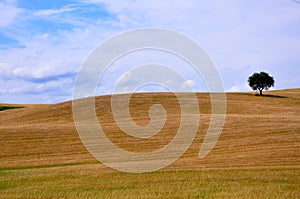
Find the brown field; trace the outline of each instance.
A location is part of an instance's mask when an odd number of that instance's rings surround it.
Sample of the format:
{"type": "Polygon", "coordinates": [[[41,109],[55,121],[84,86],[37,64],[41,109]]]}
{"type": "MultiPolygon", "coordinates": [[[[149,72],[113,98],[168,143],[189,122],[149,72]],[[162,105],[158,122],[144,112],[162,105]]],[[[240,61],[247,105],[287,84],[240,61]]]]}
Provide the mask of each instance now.
{"type": "MultiPolygon", "coordinates": [[[[218,142],[212,151],[203,159],[198,158],[199,151],[210,121],[210,98],[208,93],[197,93],[201,116],[199,129],[195,139],[191,146],[180,159],[161,171],[141,174],[129,174],[118,172],[99,163],[84,147],[77,133],[72,116],[72,102],[67,102],[51,105],[21,105],[25,108],[0,111],[0,198],[52,198],[95,197],[140,198],[208,198],[212,197],[223,198],[300,198],[300,89],[265,92],[266,96],[256,96],[252,93],[227,93],[227,115],[223,131],[218,142]]],[[[134,138],[122,132],[113,119],[110,106],[111,96],[96,97],[96,109],[99,122],[109,138],[118,146],[126,150],[140,153],[154,151],[169,143],[174,136],[178,128],[180,120],[180,109],[176,97],[170,93],[139,93],[132,96],[130,103],[130,113],[134,121],[140,125],[145,125],[150,122],[148,111],[150,106],[158,103],[164,106],[168,115],[165,126],[159,134],[147,139],[134,138]]]]}

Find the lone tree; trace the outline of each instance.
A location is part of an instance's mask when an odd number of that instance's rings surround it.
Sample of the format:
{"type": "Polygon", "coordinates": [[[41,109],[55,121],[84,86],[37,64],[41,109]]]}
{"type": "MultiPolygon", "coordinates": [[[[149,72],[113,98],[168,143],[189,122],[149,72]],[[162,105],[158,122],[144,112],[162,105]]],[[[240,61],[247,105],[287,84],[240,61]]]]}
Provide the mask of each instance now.
{"type": "Polygon", "coordinates": [[[251,76],[248,79],[248,83],[250,87],[254,90],[259,90],[260,94],[260,96],[263,95],[262,92],[264,89],[267,90],[271,87],[275,86],[274,85],[274,81],[273,77],[268,74],[269,73],[263,72],[259,72],[261,73],[255,73],[251,76]]]}

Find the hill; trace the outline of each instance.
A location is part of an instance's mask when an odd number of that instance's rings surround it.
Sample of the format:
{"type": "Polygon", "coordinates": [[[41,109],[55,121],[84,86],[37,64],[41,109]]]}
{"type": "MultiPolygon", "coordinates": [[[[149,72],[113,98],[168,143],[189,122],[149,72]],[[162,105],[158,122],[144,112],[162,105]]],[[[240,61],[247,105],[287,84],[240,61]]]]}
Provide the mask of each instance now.
{"type": "MultiPolygon", "coordinates": [[[[157,175],[162,176],[159,181],[169,184],[165,180],[171,176],[175,178],[187,180],[184,186],[193,185],[199,177],[209,178],[217,173],[219,181],[219,175],[230,176],[234,174],[245,176],[241,174],[241,170],[251,172],[245,175],[250,178],[254,171],[261,176],[268,175],[260,170],[276,169],[277,175],[295,176],[290,179],[292,184],[296,183],[290,192],[283,192],[281,197],[297,197],[299,193],[300,155],[300,92],[298,88],[293,90],[273,91],[266,92],[266,96],[255,96],[251,93],[227,93],[227,115],[223,131],[217,144],[205,159],[198,159],[199,150],[210,121],[210,98],[208,93],[197,93],[201,114],[200,125],[196,137],[191,146],[179,160],[161,171],[153,174],[142,174],[152,179],[157,175]],[[187,171],[200,172],[193,175],[187,171]],[[191,181],[184,178],[190,175],[191,181]],[[206,170],[210,171],[215,170],[211,173],[206,173],[206,170]],[[231,170],[227,174],[225,170],[231,170]]],[[[45,169],[42,173],[49,172],[53,178],[53,172],[74,171],[87,174],[92,173],[109,179],[109,175],[125,177],[120,173],[103,175],[115,171],[98,163],[84,147],[77,133],[72,116],[72,101],[50,105],[19,105],[25,108],[0,111],[0,170],[9,175],[16,174],[15,171],[34,171],[39,175],[42,170],[35,171],[37,169],[45,169]]],[[[110,104],[111,96],[96,97],[96,110],[99,122],[109,138],[118,146],[129,151],[142,152],[147,152],[156,150],[167,144],[174,136],[180,122],[180,111],[178,101],[173,93],[138,93],[133,95],[130,102],[130,112],[133,119],[138,125],[146,125],[149,121],[148,110],[151,105],[158,103],[164,106],[168,115],[165,126],[159,134],[147,139],[139,139],[127,135],[117,126],[112,116],[110,104]]],[[[45,193],[44,197],[52,197],[79,196],[77,192],[71,196],[64,192],[59,195],[52,193],[45,193]]],[[[8,195],[14,192],[3,185],[7,197],[17,195],[8,195]]],[[[154,189],[144,187],[144,191],[153,194],[154,189]]],[[[110,188],[121,185],[112,180],[110,188]]],[[[228,196],[237,197],[242,195],[234,195],[231,188],[228,196]]],[[[63,181],[52,179],[52,183],[62,183],[63,181]]],[[[87,197],[94,195],[89,192],[85,192],[87,197]]],[[[1,177],[2,181],[7,181],[8,177],[1,177]]],[[[143,180],[137,174],[136,179],[143,180]]],[[[17,189],[16,194],[23,191],[17,189]]],[[[105,196],[111,196],[112,191],[105,196]]],[[[221,196],[208,194],[208,196],[221,196]]],[[[19,196],[30,196],[25,194],[19,196]]],[[[143,182],[150,186],[148,182],[143,182]]],[[[119,194],[121,189],[117,189],[119,194]]]]}
{"type": "MultiPolygon", "coordinates": [[[[290,91],[282,91],[280,92],[269,92],[267,96],[259,97],[249,93],[227,93],[227,115],[225,125],[219,141],[212,152],[204,160],[199,160],[197,156],[204,136],[207,130],[210,119],[210,99],[208,93],[198,93],[198,97],[201,116],[200,125],[197,136],[191,147],[180,160],[171,167],[196,168],[268,167],[292,167],[299,166],[300,155],[299,151],[300,141],[300,92],[290,91]]],[[[73,122],[71,102],[59,103],[61,104],[28,106],[24,108],[4,111],[0,112],[0,145],[5,146],[0,153],[1,167],[21,167],[71,163],[95,162],[95,160],[85,149],[80,140],[73,122]]],[[[175,96],[170,93],[139,93],[132,97],[130,110],[134,121],[140,125],[146,125],[149,121],[148,111],[150,106],[155,103],[159,103],[166,107],[168,118],[165,126],[159,134],[148,139],[136,139],[122,132],[114,122],[110,107],[111,96],[96,97],[98,117],[105,132],[116,144],[125,149],[132,151],[144,152],[156,150],[169,142],[178,128],[180,121],[180,108],[175,96]]]]}

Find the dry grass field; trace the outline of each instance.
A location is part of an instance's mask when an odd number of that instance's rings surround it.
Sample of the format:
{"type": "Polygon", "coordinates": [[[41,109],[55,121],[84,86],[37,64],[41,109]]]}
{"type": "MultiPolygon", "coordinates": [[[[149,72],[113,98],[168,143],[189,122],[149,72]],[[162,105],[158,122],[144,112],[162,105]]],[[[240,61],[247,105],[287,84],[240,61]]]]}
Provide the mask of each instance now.
{"type": "MultiPolygon", "coordinates": [[[[0,111],[0,198],[72,198],[76,197],[85,198],[300,198],[300,89],[265,92],[266,96],[256,96],[252,93],[227,93],[227,115],[223,131],[218,142],[212,151],[203,159],[198,158],[199,151],[210,121],[210,98],[208,93],[197,93],[200,109],[200,125],[195,139],[190,148],[184,153],[182,157],[168,167],[156,172],[137,174],[122,173],[109,168],[98,162],[84,147],[77,133],[72,116],[72,102],[49,105],[19,105],[25,107],[0,111]]],[[[168,114],[165,126],[159,134],[147,139],[143,139],[132,137],[126,134],[116,125],[111,112],[110,102],[111,96],[96,97],[96,110],[99,122],[108,137],[118,146],[129,151],[139,152],[147,152],[154,151],[169,143],[174,136],[179,126],[180,118],[180,110],[178,101],[173,93],[139,93],[132,96],[130,103],[130,113],[134,121],[140,125],[145,125],[150,122],[148,111],[150,106],[158,103],[164,106],[168,114]]]]}

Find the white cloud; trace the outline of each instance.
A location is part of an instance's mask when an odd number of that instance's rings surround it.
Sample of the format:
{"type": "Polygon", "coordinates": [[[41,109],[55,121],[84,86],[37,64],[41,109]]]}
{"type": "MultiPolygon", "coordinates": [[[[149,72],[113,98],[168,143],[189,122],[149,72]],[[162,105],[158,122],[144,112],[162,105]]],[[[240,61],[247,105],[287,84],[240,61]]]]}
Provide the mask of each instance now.
{"type": "Polygon", "coordinates": [[[195,86],[196,82],[192,80],[186,80],[186,81],[182,83],[182,88],[185,89],[186,89],[190,87],[193,88],[191,87],[195,86]]]}
{"type": "Polygon", "coordinates": [[[11,75],[11,70],[12,68],[10,64],[6,63],[0,63],[0,80],[1,78],[5,79],[10,77],[11,75]]]}
{"type": "Polygon", "coordinates": [[[14,88],[10,90],[5,90],[9,93],[13,94],[30,93],[36,93],[36,94],[45,92],[54,91],[61,90],[59,89],[64,89],[65,92],[70,91],[70,89],[66,87],[68,87],[73,84],[73,80],[69,78],[61,78],[61,79],[50,81],[43,83],[28,83],[25,85],[19,86],[18,88],[14,88]]]}
{"type": "Polygon", "coordinates": [[[97,43],[99,43],[103,38],[103,36],[99,35],[99,29],[92,25],[87,27],[84,29],[76,29],[69,31],[60,32],[59,34],[49,33],[36,34],[29,38],[25,37],[20,38],[20,41],[25,44],[26,48],[0,49],[0,61],[7,63],[5,67],[0,67],[0,75],[1,77],[5,68],[5,74],[8,74],[8,72],[18,78],[42,78],[73,73],[79,70],[80,66],[84,60],[97,43]]]}
{"type": "Polygon", "coordinates": [[[63,79],[59,79],[54,81],[50,81],[43,84],[39,84],[35,86],[35,90],[40,92],[50,90],[48,89],[55,90],[53,89],[57,90],[55,89],[65,88],[66,85],[72,85],[73,81],[71,78],[61,78],[63,79]]]}
{"type": "Polygon", "coordinates": [[[234,86],[232,86],[229,90],[228,88],[227,92],[240,92],[241,90],[240,91],[240,86],[236,85],[234,86]]]}
{"type": "Polygon", "coordinates": [[[249,91],[251,90],[249,86],[246,84],[238,84],[240,85],[235,85],[231,87],[229,87],[231,88],[225,91],[227,92],[240,92],[249,91]]]}
{"type": "Polygon", "coordinates": [[[0,94],[4,94],[8,91],[5,89],[1,89],[0,87],[0,94]]]}
{"type": "Polygon", "coordinates": [[[236,2],[208,1],[142,1],[126,0],[120,1],[98,0],[88,0],[84,2],[105,4],[109,11],[116,14],[119,18],[120,24],[128,28],[134,27],[153,26],[171,28],[185,33],[204,46],[211,57],[220,68],[229,66],[236,69],[249,65],[260,66],[264,67],[267,65],[279,65],[278,58],[282,64],[292,58],[297,57],[296,53],[299,49],[299,45],[300,39],[296,33],[299,32],[300,22],[300,17],[299,6],[291,1],[258,1],[254,3],[234,1],[236,2]],[[290,13],[282,16],[276,13],[290,13]]]}
{"type": "Polygon", "coordinates": [[[14,69],[12,72],[15,76],[23,78],[45,78],[51,76],[57,76],[62,75],[68,73],[74,72],[74,70],[71,70],[70,72],[69,68],[65,67],[62,67],[63,65],[62,61],[58,60],[51,60],[51,61],[39,63],[38,66],[34,67],[22,67],[14,69]],[[31,69],[35,68],[34,69],[34,70],[31,69]]]}
{"type": "Polygon", "coordinates": [[[71,5],[58,9],[49,9],[39,10],[33,14],[33,15],[37,17],[41,17],[48,16],[57,15],[68,12],[73,11],[75,11],[77,8],[71,5]]]}
{"type": "Polygon", "coordinates": [[[17,5],[17,1],[15,0],[4,0],[6,1],[0,2],[0,28],[6,27],[14,23],[18,16],[22,11],[22,9],[18,8],[17,5]]]}
{"type": "Polygon", "coordinates": [[[190,16],[198,12],[202,5],[197,0],[181,1],[146,1],[124,0],[119,1],[101,0],[83,0],[82,2],[86,3],[101,4],[105,4],[108,10],[112,13],[116,14],[119,20],[119,24],[121,27],[144,26],[171,26],[176,29],[178,29],[181,27],[175,28],[175,23],[181,25],[191,20],[190,16]]]}

